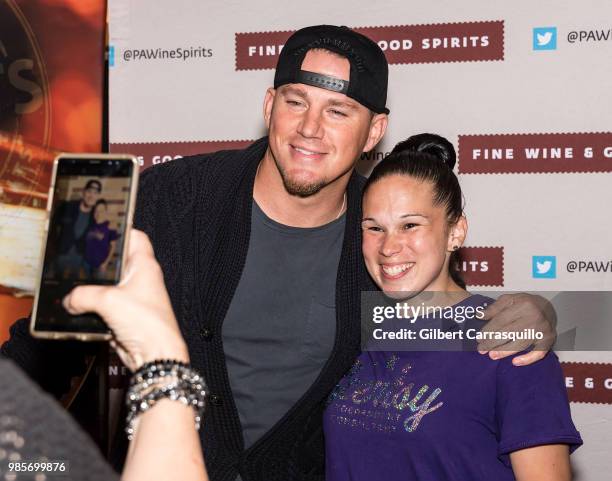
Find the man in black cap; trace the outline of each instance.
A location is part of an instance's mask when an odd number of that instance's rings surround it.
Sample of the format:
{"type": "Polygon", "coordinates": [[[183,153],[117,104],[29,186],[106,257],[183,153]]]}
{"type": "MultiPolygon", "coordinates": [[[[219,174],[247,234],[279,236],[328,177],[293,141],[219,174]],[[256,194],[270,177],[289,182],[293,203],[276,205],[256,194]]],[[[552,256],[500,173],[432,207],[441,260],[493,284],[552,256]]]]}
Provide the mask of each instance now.
{"type": "Polygon", "coordinates": [[[50,277],[58,275],[65,279],[78,279],[85,275],[85,263],[84,259],[85,243],[85,236],[92,223],[92,210],[102,190],[101,182],[95,179],[91,179],[85,184],[80,200],[63,201],[56,211],[55,217],[50,225],[53,230],[50,234],[51,246],[54,250],[49,257],[54,259],[54,271],[50,277]]]}
{"type": "MultiPolygon", "coordinates": [[[[361,258],[361,189],[365,180],[353,170],[359,155],[374,148],[385,132],[388,122],[386,103],[388,67],[383,53],[375,42],[345,27],[317,26],[298,30],[286,43],[279,58],[273,87],[265,93],[264,114],[268,135],[243,150],[192,156],[150,168],[142,174],[134,226],[149,234],[162,269],[176,315],[189,347],[192,365],[203,373],[211,391],[203,427],[200,433],[209,475],[213,481],[275,481],[323,479],[324,467],[322,416],[326,397],[358,356],[360,344],[360,293],[373,288],[361,258]]],[[[551,329],[534,300],[527,296],[517,296],[497,305],[498,318],[506,323],[520,315],[542,330],[551,329]]],[[[19,361],[18,343],[7,343],[2,350],[19,361]]],[[[544,355],[533,351],[525,360],[531,363],[544,355]]],[[[12,336],[23,338],[15,325],[12,336]]]]}

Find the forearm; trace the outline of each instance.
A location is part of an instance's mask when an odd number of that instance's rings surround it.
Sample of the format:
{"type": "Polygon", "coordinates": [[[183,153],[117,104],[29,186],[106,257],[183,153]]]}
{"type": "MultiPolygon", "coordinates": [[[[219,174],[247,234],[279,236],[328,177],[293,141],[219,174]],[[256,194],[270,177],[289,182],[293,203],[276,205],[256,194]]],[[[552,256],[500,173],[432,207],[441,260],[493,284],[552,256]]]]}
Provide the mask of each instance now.
{"type": "MultiPolygon", "coordinates": [[[[137,417],[134,434],[130,445],[123,475],[124,481],[159,480],[179,479],[187,481],[208,481],[204,464],[200,441],[195,425],[195,411],[193,407],[166,398],[160,400],[152,407],[137,417]]],[[[158,340],[151,339],[148,352],[142,354],[142,362],[149,362],[162,359],[172,359],[189,364],[189,356],[186,345],[181,338],[167,334],[158,340]]]]}
{"type": "Polygon", "coordinates": [[[108,255],[102,264],[107,264],[111,259],[115,251],[116,245],[116,241],[112,241],[110,244],[109,254],[108,255]]]}
{"type": "Polygon", "coordinates": [[[510,454],[510,458],[515,477],[517,481],[571,481],[572,477],[569,456],[569,450],[567,445],[543,445],[516,451],[510,454]]]}
{"type": "Polygon", "coordinates": [[[193,408],[176,401],[162,399],[154,407],[140,416],[135,434],[130,446],[122,479],[126,481],[148,481],[176,479],[187,481],[207,481],[208,477],[204,465],[199,436],[195,428],[193,408]]]}

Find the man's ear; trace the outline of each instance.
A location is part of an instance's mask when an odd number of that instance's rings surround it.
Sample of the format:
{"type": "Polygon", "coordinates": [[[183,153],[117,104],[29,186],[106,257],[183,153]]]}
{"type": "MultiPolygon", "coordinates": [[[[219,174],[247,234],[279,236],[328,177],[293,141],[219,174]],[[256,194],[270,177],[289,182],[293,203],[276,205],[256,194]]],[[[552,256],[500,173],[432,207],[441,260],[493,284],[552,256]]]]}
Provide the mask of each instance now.
{"type": "Polygon", "coordinates": [[[266,128],[270,129],[270,122],[274,101],[276,94],[277,90],[271,87],[267,89],[264,100],[263,108],[263,112],[266,128]]]}
{"type": "Polygon", "coordinates": [[[447,249],[450,253],[455,250],[455,246],[460,247],[462,246],[464,242],[467,235],[467,231],[468,227],[467,220],[465,216],[461,216],[456,223],[451,226],[448,238],[447,249]]]}
{"type": "Polygon", "coordinates": [[[386,131],[388,123],[388,115],[383,113],[381,114],[375,114],[370,121],[369,133],[367,141],[363,151],[368,152],[374,148],[377,145],[384,135],[386,131]]]}

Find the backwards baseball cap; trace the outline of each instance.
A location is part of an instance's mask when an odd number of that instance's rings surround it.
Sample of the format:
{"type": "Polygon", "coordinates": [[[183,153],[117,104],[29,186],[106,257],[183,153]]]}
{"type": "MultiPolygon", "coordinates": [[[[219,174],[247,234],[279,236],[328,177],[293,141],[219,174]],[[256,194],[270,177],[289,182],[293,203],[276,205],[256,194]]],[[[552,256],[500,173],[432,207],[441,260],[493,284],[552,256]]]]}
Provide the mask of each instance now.
{"type": "Polygon", "coordinates": [[[386,104],[388,76],[388,64],[384,53],[373,40],[344,26],[320,25],[303,28],[294,33],[286,42],[279,56],[274,81],[274,89],[289,83],[302,83],[345,94],[376,113],[389,113],[386,104]],[[347,58],[350,64],[350,79],[340,79],[319,73],[300,70],[307,51],[318,48],[329,50],[347,58]]]}
{"type": "Polygon", "coordinates": [[[93,179],[87,182],[85,186],[85,190],[91,189],[95,189],[99,192],[103,191],[102,190],[102,185],[100,181],[93,179]]]}

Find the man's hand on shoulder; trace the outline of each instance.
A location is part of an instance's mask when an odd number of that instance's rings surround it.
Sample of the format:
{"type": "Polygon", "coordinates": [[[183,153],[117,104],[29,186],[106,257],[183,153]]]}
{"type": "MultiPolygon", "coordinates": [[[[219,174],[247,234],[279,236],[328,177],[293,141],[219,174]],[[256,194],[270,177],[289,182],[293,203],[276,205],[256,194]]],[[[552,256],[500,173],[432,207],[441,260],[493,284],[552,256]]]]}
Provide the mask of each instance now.
{"type": "Polygon", "coordinates": [[[486,332],[511,332],[520,333],[532,328],[534,333],[542,333],[542,339],[516,339],[515,341],[488,339],[481,341],[478,346],[478,350],[482,354],[488,353],[492,359],[500,359],[531,348],[531,352],[515,357],[512,361],[515,366],[528,365],[542,359],[552,347],[556,338],[556,313],[548,300],[540,296],[523,293],[504,294],[485,310],[484,319],[489,321],[481,331],[486,332]]]}

